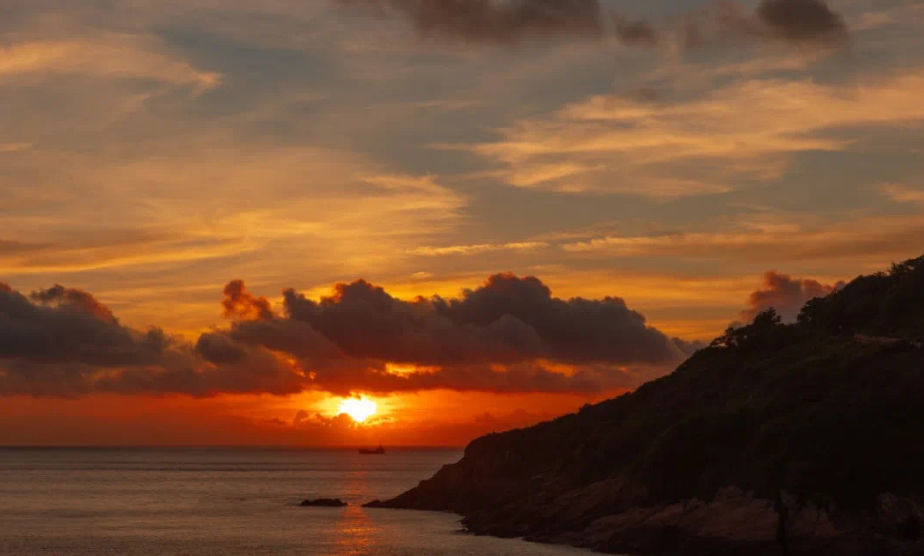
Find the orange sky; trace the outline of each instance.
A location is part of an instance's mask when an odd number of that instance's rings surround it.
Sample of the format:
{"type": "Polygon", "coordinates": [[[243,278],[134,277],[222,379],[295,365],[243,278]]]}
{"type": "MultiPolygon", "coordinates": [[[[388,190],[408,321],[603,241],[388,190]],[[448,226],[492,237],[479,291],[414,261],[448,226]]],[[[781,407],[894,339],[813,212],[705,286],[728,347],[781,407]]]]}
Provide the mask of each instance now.
{"type": "Polygon", "coordinates": [[[426,15],[412,2],[139,1],[123,4],[50,0],[10,2],[0,26],[0,240],[0,444],[88,444],[459,445],[482,433],[533,423],[625,391],[671,371],[692,350],[736,322],[772,305],[791,321],[804,301],[856,276],[920,254],[924,232],[924,11],[919,1],[798,0],[812,18],[772,17],[781,0],[742,0],[717,6],[712,0],[587,1],[588,11],[553,10],[539,27],[527,9],[480,3],[474,12],[434,0],[426,15]],[[353,394],[376,400],[380,413],[361,427],[337,417],[338,403],[353,394]]]}
{"type": "Polygon", "coordinates": [[[115,445],[318,446],[361,446],[382,443],[393,446],[462,446],[476,436],[528,425],[576,410],[592,399],[574,396],[463,394],[446,391],[379,398],[374,396],[380,412],[365,426],[346,422],[321,424],[314,419],[299,425],[293,423],[299,410],[317,410],[333,418],[338,399],[320,395],[306,395],[290,398],[239,396],[221,396],[209,399],[194,399],[176,396],[131,396],[97,395],[68,400],[16,396],[5,398],[0,418],[0,430],[4,431],[3,444],[16,446],[47,445],[79,445],[102,446],[115,445]]]}

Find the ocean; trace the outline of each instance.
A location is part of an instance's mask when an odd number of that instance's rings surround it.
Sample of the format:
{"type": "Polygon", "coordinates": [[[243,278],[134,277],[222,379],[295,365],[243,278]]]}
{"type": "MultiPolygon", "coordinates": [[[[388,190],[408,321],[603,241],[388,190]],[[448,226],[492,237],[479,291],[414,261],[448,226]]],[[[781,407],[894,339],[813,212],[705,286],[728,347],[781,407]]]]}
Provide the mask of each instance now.
{"type": "Polygon", "coordinates": [[[577,549],[460,534],[459,516],[442,513],[360,508],[362,503],[399,494],[463,455],[459,450],[393,449],[383,456],[363,456],[354,451],[189,448],[87,449],[78,448],[0,449],[0,556],[298,556],[353,555],[390,556],[543,556],[589,554],[577,549]],[[351,504],[345,508],[299,508],[301,499],[336,496],[351,504]]]}

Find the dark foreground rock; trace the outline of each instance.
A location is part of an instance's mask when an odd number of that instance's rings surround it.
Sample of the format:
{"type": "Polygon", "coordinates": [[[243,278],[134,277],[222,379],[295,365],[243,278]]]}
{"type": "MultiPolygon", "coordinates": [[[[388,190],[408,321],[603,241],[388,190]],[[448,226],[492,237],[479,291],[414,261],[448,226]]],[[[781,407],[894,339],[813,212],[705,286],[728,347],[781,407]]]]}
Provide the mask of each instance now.
{"type": "Polygon", "coordinates": [[[603,552],[646,555],[811,556],[907,556],[924,554],[924,348],[924,258],[894,266],[891,272],[858,278],[836,293],[806,304],[797,324],[784,325],[772,311],[759,315],[751,325],[729,331],[667,376],[619,398],[583,408],[579,413],[526,429],[485,436],[470,443],[462,460],[446,467],[408,492],[371,506],[458,512],[469,532],[588,547],[603,552]],[[867,342],[868,337],[889,338],[888,342],[867,342]]]}
{"type": "Polygon", "coordinates": [[[319,498],[321,499],[305,500],[299,505],[303,507],[343,507],[348,506],[348,504],[339,499],[323,498],[319,498]]]}

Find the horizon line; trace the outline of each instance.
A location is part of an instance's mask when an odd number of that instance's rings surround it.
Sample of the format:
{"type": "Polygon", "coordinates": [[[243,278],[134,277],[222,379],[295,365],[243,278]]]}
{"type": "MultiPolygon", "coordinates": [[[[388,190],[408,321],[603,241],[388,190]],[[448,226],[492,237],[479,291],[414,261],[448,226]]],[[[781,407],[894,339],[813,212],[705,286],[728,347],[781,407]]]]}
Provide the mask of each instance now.
{"type": "MultiPolygon", "coordinates": [[[[350,451],[368,447],[369,445],[243,445],[213,445],[153,444],[123,445],[119,444],[107,445],[54,445],[50,444],[20,445],[6,445],[0,444],[0,450],[56,449],[86,449],[90,450],[117,449],[203,449],[226,450],[236,449],[247,450],[289,450],[293,451],[302,450],[308,451],[312,450],[323,451],[350,451]]],[[[463,449],[468,445],[392,445],[386,447],[390,450],[452,450],[463,449]]]]}

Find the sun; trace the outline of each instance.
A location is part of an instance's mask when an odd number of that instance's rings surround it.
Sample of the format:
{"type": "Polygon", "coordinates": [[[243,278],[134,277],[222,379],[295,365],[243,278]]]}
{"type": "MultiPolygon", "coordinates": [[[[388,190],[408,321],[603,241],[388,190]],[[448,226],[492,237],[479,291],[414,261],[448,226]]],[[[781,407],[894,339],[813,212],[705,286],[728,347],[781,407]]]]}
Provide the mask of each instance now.
{"type": "Polygon", "coordinates": [[[339,414],[346,414],[352,418],[356,423],[362,423],[372,416],[376,414],[377,410],[377,405],[374,401],[363,398],[351,398],[345,399],[339,404],[338,409],[339,414]]]}

